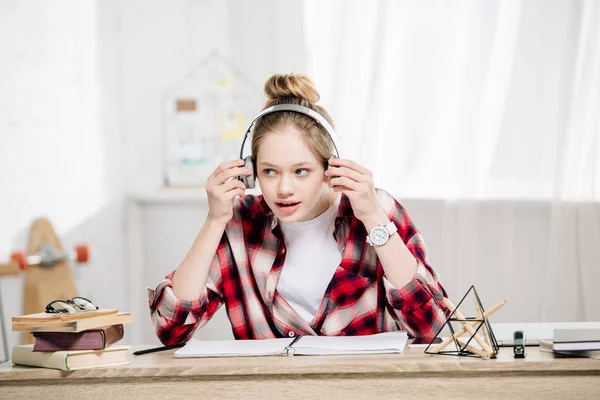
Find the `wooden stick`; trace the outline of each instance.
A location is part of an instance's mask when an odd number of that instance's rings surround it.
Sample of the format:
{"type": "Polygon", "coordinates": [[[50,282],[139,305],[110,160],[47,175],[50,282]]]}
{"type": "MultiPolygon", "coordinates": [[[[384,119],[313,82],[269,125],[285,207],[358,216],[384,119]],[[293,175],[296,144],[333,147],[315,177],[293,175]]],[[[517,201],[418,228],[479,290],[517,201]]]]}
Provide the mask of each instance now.
{"type": "Polygon", "coordinates": [[[485,359],[489,359],[491,356],[490,354],[485,352],[485,351],[478,349],[470,345],[465,346],[465,342],[462,341],[457,339],[457,341],[461,346],[465,348],[469,351],[480,356],[481,357],[485,359]]]}
{"type": "Polygon", "coordinates": [[[484,338],[487,344],[491,347],[492,347],[492,345],[491,341],[483,315],[483,311],[476,297],[475,296],[473,297],[476,309],[477,309],[478,319],[482,321],[482,324],[481,329],[483,330],[484,338]]]}
{"type": "MultiPolygon", "coordinates": [[[[451,343],[453,342],[453,338],[458,338],[464,334],[468,330],[464,327],[458,331],[452,336],[448,338],[440,344],[435,348],[431,350],[432,354],[440,351],[451,343]]],[[[492,307],[488,311],[484,312],[484,317],[486,318],[490,316],[504,306],[507,300],[502,300],[492,307]]],[[[472,326],[476,326],[477,322],[471,322],[472,326]]]]}

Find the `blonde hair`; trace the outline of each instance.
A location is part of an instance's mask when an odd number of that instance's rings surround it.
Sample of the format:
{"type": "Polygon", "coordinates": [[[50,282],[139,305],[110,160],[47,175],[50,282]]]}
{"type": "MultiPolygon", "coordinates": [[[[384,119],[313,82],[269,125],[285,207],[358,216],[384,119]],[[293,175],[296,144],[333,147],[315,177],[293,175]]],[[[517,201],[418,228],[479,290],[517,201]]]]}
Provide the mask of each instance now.
{"type": "MultiPolygon", "coordinates": [[[[322,126],[312,118],[306,115],[291,111],[282,111],[268,114],[256,121],[253,131],[251,149],[256,166],[258,150],[266,134],[289,127],[293,127],[303,133],[304,140],[314,155],[326,165],[327,161],[335,152],[335,148],[331,138],[322,126]]],[[[332,127],[334,127],[331,117],[323,107],[315,104],[321,97],[314,87],[313,83],[308,76],[300,74],[275,74],[268,79],[264,86],[264,92],[267,98],[266,104],[263,109],[280,104],[297,104],[311,109],[317,112],[327,120],[332,127]]]]}

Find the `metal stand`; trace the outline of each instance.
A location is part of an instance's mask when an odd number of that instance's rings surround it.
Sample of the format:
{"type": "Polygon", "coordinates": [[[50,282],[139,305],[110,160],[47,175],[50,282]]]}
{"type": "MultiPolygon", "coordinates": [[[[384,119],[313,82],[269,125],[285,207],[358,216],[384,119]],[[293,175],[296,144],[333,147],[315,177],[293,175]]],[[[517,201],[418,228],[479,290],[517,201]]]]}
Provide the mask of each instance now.
{"type": "Polygon", "coordinates": [[[451,336],[438,345],[429,344],[425,350],[425,354],[436,354],[475,357],[480,357],[486,359],[495,358],[499,350],[499,346],[489,322],[488,317],[503,306],[506,301],[501,301],[489,310],[485,312],[478,294],[474,286],[471,286],[456,307],[447,299],[444,300],[451,313],[447,320],[437,333],[435,338],[439,337],[446,325],[450,331],[451,336]],[[464,317],[459,310],[461,306],[470,293],[473,293],[476,310],[478,315],[470,317],[464,317]],[[443,350],[452,343],[454,344],[454,350],[443,350]],[[483,338],[478,335],[483,333],[483,338]]]}

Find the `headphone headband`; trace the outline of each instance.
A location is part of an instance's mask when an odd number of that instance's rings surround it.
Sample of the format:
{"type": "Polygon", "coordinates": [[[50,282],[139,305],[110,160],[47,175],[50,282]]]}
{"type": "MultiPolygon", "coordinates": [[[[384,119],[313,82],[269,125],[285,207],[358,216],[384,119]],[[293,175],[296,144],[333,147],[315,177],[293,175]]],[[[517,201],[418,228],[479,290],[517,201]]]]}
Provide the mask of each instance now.
{"type": "Polygon", "coordinates": [[[240,151],[240,159],[243,159],[243,151],[244,145],[256,121],[260,118],[267,114],[282,111],[291,111],[307,115],[320,124],[328,134],[332,141],[337,155],[339,158],[339,153],[337,147],[338,138],[333,128],[325,118],[317,112],[305,106],[294,104],[278,104],[265,109],[256,116],[252,121],[245,134],[240,151]]]}
{"type": "Polygon", "coordinates": [[[317,112],[307,107],[301,105],[293,104],[279,104],[267,108],[257,115],[254,119],[250,125],[252,127],[257,119],[267,114],[280,111],[291,111],[301,113],[310,117],[322,125],[329,135],[334,142],[338,142],[337,136],[333,128],[325,118],[317,112]]]}

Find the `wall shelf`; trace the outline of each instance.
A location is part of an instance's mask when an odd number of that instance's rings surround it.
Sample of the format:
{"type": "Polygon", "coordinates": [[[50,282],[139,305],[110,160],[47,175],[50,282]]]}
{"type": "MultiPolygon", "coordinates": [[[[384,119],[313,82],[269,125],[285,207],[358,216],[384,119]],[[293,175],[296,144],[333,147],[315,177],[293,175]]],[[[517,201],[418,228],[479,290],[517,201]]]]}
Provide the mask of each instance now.
{"type": "Polygon", "coordinates": [[[205,187],[173,188],[160,187],[150,191],[131,193],[126,197],[133,202],[141,204],[155,204],[192,203],[197,203],[201,205],[207,205],[207,199],[205,187]]]}

